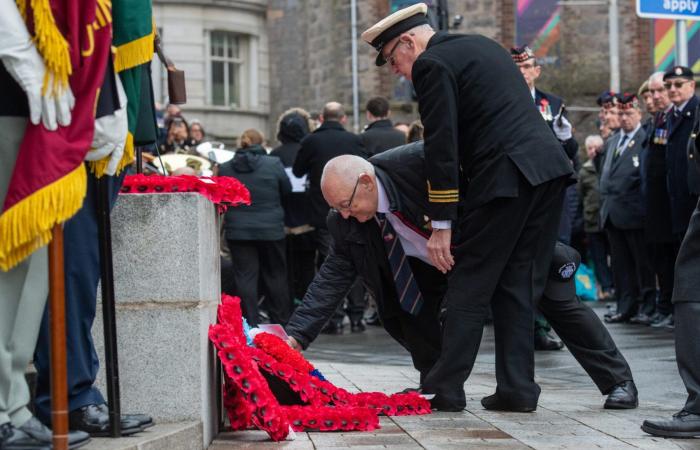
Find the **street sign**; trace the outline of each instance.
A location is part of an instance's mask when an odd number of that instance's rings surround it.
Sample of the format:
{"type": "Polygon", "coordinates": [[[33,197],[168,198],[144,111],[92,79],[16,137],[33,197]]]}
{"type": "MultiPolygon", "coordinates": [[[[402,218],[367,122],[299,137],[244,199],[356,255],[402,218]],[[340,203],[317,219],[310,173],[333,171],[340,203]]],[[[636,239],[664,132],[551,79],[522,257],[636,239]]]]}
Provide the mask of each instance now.
{"type": "Polygon", "coordinates": [[[689,20],[700,20],[700,0],[636,0],[636,11],[638,16],[643,18],[660,19],[689,20]]]}

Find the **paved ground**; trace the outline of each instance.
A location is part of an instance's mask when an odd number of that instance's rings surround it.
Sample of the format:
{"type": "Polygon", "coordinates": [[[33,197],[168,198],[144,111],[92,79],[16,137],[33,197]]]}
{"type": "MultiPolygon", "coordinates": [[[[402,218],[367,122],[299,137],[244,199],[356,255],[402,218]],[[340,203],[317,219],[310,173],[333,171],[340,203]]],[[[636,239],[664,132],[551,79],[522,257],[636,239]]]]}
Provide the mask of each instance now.
{"type": "MultiPolygon", "coordinates": [[[[629,325],[611,325],[609,329],[631,366],[640,392],[640,408],[630,411],[609,411],[602,408],[603,398],[585,373],[567,351],[537,353],[537,380],[542,388],[538,411],[527,414],[489,412],[480,407],[479,399],[495,391],[493,334],[490,326],[486,330],[475,369],[465,386],[468,402],[466,411],[459,413],[436,413],[427,416],[381,418],[382,428],[376,432],[334,433],[297,433],[296,440],[278,444],[268,441],[263,433],[256,431],[222,433],[212,445],[210,450],[223,450],[249,447],[259,449],[271,448],[302,449],[357,447],[370,448],[431,448],[571,449],[700,449],[700,440],[668,440],[651,437],[640,430],[640,424],[646,418],[669,416],[681,408],[685,398],[684,390],[675,365],[672,331],[629,325]]],[[[349,390],[395,392],[417,384],[417,373],[413,370],[407,353],[380,328],[371,327],[366,333],[320,337],[305,354],[332,382],[349,390]]],[[[602,315],[602,307],[595,309],[602,315]]]]}

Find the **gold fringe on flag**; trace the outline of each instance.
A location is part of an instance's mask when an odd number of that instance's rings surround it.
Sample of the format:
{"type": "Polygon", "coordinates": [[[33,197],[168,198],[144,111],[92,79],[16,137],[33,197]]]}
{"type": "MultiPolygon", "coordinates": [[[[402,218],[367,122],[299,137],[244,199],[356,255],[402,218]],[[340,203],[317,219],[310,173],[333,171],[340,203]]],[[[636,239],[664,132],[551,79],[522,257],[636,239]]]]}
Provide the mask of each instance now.
{"type": "MultiPolygon", "coordinates": [[[[31,0],[31,5],[34,23],[34,41],[47,69],[44,78],[44,82],[41,95],[55,95],[68,86],[72,69],[68,43],[58,28],[53,16],[49,0],[31,0]]],[[[21,1],[26,9],[26,0],[21,1]]],[[[18,4],[21,11],[22,5],[18,4]]]]}
{"type": "Polygon", "coordinates": [[[7,271],[18,264],[39,248],[49,243],[54,225],[65,221],[76,213],[82,206],[87,187],[87,178],[84,165],[80,164],[77,168],[58,180],[38,190],[25,198],[0,215],[0,270],[7,271]]]}
{"type": "Polygon", "coordinates": [[[117,73],[143,64],[152,60],[154,52],[154,47],[155,27],[153,27],[151,33],[145,36],[117,47],[116,57],[114,61],[115,70],[117,73]]]}
{"type": "MultiPolygon", "coordinates": [[[[124,152],[116,170],[115,175],[119,175],[126,167],[133,163],[135,156],[135,152],[132,133],[128,132],[124,152]]],[[[98,179],[104,176],[107,165],[110,159],[110,155],[98,161],[89,161],[88,163],[90,170],[98,179]]]]}
{"type": "Polygon", "coordinates": [[[16,3],[20,14],[23,20],[26,22],[26,0],[16,0],[16,3]]]}

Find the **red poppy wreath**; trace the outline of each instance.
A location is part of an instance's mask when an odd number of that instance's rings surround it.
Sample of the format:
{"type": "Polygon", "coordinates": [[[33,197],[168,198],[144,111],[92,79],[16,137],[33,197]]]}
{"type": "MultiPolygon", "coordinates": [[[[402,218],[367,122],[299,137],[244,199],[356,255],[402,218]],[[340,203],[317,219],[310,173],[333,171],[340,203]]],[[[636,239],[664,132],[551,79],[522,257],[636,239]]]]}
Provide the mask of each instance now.
{"type": "Polygon", "coordinates": [[[379,428],[378,415],[417,415],[430,413],[429,402],[416,393],[402,393],[389,395],[377,392],[351,393],[328,382],[302,354],[288,346],[282,339],[269,333],[259,332],[253,337],[253,346],[248,345],[243,323],[239,298],[223,295],[218,311],[218,324],[210,326],[209,337],[217,349],[224,371],[224,384],[223,389],[224,405],[233,430],[253,428],[264,430],[275,441],[285,440],[291,431],[367,431],[379,428]]]}

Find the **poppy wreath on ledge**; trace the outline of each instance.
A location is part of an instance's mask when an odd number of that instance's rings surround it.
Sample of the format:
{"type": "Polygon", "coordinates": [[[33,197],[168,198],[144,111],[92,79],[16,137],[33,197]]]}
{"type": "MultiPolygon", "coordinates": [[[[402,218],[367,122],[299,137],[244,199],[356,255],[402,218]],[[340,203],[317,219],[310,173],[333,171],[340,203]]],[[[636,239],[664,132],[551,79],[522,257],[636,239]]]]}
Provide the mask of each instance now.
{"type": "Polygon", "coordinates": [[[209,337],[216,347],[224,369],[224,384],[223,389],[224,405],[233,430],[239,430],[253,427],[266,431],[272,440],[279,441],[285,439],[291,430],[298,431],[369,431],[379,428],[378,414],[393,415],[414,415],[431,413],[429,402],[416,393],[402,393],[390,395],[374,392],[353,394],[328,382],[302,354],[290,347],[279,337],[263,332],[257,333],[253,339],[254,346],[248,346],[243,324],[239,298],[222,295],[222,301],[218,309],[218,324],[210,326],[209,337]]]}
{"type": "Polygon", "coordinates": [[[202,195],[218,206],[219,213],[224,213],[229,206],[250,205],[250,194],[247,188],[238,180],[232,177],[199,177],[187,175],[173,176],[165,176],[136,174],[138,175],[126,175],[120,193],[125,194],[196,192],[202,195]]]}

